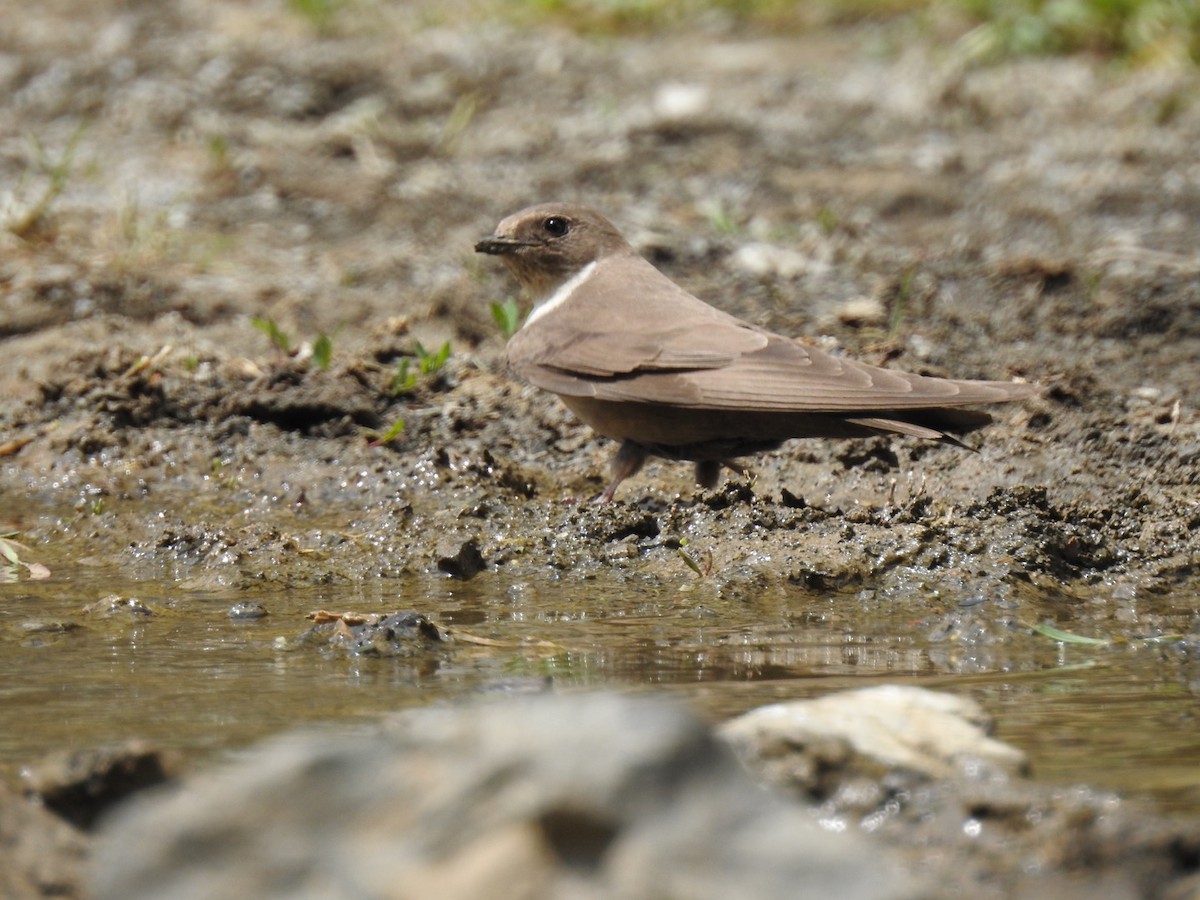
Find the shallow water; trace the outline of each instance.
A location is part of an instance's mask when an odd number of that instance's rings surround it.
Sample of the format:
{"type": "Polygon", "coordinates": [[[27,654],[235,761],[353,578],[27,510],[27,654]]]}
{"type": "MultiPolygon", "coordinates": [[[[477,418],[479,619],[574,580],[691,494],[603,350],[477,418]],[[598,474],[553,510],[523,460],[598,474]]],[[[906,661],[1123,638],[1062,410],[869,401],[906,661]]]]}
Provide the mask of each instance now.
{"type": "MultiPolygon", "coordinates": [[[[308,722],[351,726],[379,713],[480,691],[521,689],[548,681],[561,691],[603,687],[668,691],[715,720],[764,704],[889,681],[971,693],[997,718],[997,736],[1026,750],[1036,779],[1058,784],[1086,783],[1152,797],[1167,811],[1200,814],[1200,668],[1170,644],[1080,648],[1016,630],[1002,646],[982,645],[975,656],[938,638],[929,623],[877,599],[776,589],[724,598],[697,579],[681,579],[676,589],[597,579],[575,584],[518,580],[488,572],[465,584],[440,577],[376,581],[354,586],[195,593],[177,590],[173,581],[130,580],[111,568],[63,564],[47,580],[0,583],[0,765],[10,771],[48,751],[97,745],[137,736],[200,756],[236,749],[263,735],[308,722]],[[309,627],[304,615],[315,609],[368,612],[417,609],[458,637],[445,651],[399,659],[347,657],[308,646],[288,650],[288,640],[309,627]],[[141,601],[153,614],[83,612],[84,607],[112,594],[141,601]],[[227,615],[232,604],[256,600],[270,612],[263,620],[234,621],[227,615]]],[[[1194,597],[1175,602],[1183,627],[1194,597]]]]}

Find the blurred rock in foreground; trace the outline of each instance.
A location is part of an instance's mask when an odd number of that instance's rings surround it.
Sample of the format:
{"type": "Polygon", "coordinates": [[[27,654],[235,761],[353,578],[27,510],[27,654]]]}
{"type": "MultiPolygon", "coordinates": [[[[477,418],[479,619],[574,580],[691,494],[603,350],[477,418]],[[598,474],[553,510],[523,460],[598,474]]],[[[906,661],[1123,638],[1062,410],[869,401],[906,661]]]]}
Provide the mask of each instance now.
{"type": "Polygon", "coordinates": [[[678,705],[605,695],[535,697],[509,703],[413,710],[394,719],[382,733],[347,736],[300,734],[270,741],[228,766],[191,780],[175,793],[137,800],[103,829],[92,884],[96,898],[226,898],[230,897],[653,898],[801,897],[888,898],[916,895],[906,881],[858,835],[826,833],[807,810],[773,797],[752,782],[707,727],[678,705]]]}

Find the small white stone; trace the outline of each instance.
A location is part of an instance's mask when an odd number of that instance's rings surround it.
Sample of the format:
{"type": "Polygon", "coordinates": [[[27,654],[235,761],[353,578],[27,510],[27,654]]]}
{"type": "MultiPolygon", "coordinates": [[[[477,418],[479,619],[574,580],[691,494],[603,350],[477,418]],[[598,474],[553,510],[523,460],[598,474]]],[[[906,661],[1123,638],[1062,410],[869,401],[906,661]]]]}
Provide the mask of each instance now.
{"type": "Polygon", "coordinates": [[[656,113],[665,119],[683,119],[693,117],[704,111],[709,104],[709,91],[705,86],[695,84],[672,82],[660,86],[654,97],[653,106],[656,113]]]}
{"type": "Polygon", "coordinates": [[[836,311],[837,318],[842,322],[864,325],[881,325],[886,319],[886,311],[880,300],[872,297],[858,296],[843,302],[836,311]]]}
{"type": "Polygon", "coordinates": [[[934,349],[933,343],[923,335],[914,333],[908,337],[908,344],[910,352],[919,359],[927,360],[933,355],[934,349]]]}
{"type": "Polygon", "coordinates": [[[787,279],[793,278],[805,273],[810,267],[810,260],[801,253],[764,243],[755,242],[742,245],[733,255],[733,263],[744,271],[757,276],[775,275],[787,279]]]}

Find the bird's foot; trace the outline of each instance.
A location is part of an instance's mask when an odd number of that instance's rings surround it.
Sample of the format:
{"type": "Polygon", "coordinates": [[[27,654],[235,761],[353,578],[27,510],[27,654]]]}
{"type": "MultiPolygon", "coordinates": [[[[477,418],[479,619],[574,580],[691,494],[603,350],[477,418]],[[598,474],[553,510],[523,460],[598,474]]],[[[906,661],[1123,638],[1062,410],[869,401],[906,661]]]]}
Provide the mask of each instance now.
{"type": "Polygon", "coordinates": [[[613,479],[597,499],[599,504],[606,504],[611,502],[619,485],[626,479],[640,471],[648,456],[646,449],[639,444],[626,440],[621,445],[611,464],[613,479]]]}

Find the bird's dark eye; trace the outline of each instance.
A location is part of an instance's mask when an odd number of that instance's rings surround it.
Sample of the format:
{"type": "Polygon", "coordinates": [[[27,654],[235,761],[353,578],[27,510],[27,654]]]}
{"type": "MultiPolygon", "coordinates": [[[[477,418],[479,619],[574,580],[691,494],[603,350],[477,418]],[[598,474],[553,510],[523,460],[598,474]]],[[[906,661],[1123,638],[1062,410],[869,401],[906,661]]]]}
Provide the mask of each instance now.
{"type": "Polygon", "coordinates": [[[560,237],[565,235],[570,229],[570,222],[566,217],[560,216],[550,216],[543,221],[542,225],[545,232],[554,237],[560,237]]]}

